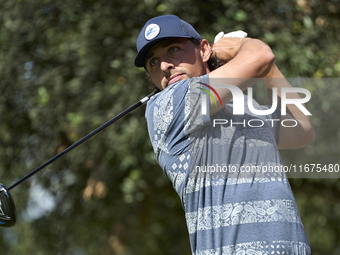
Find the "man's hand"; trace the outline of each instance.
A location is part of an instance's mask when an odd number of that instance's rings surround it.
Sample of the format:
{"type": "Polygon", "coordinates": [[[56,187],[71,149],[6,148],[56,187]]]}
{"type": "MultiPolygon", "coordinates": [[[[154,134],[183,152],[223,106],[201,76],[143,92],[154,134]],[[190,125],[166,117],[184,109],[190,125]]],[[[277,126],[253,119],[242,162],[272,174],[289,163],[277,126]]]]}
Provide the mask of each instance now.
{"type": "Polygon", "coordinates": [[[245,38],[247,37],[247,33],[241,30],[236,31],[230,32],[226,34],[225,35],[223,31],[219,32],[215,37],[214,42],[215,44],[219,39],[224,38],[230,37],[239,38],[245,38]]]}
{"type": "Polygon", "coordinates": [[[233,38],[229,37],[231,38],[221,38],[218,42],[214,43],[211,49],[212,49],[212,58],[217,58],[225,62],[228,62],[236,56],[240,49],[242,45],[245,41],[251,39],[249,38],[233,38]]]}
{"type": "Polygon", "coordinates": [[[230,60],[235,57],[241,46],[244,41],[243,39],[246,38],[247,34],[246,32],[240,30],[236,31],[230,32],[226,34],[223,32],[218,33],[215,37],[213,46],[212,47],[212,57],[217,58],[225,62],[231,61],[230,60]]]}

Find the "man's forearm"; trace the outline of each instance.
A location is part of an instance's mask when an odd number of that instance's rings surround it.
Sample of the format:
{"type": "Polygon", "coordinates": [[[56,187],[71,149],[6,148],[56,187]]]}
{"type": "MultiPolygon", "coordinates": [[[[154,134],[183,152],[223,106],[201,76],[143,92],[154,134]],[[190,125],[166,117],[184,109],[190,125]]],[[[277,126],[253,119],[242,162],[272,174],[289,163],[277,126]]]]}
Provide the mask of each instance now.
{"type": "MultiPolygon", "coordinates": [[[[292,87],[290,83],[286,80],[284,76],[275,64],[274,64],[269,72],[263,79],[266,91],[268,96],[271,101],[272,99],[272,94],[273,88],[277,88],[278,102],[278,106],[281,107],[281,88],[290,88],[292,87]]],[[[296,119],[309,121],[309,117],[302,113],[301,111],[296,105],[292,104],[288,104],[287,107],[287,113],[289,114],[296,119]]],[[[298,93],[288,93],[286,96],[287,99],[301,99],[301,98],[298,93]]]]}
{"type": "MultiPolygon", "coordinates": [[[[281,127],[280,132],[280,137],[279,148],[282,149],[300,148],[310,143],[314,140],[315,136],[314,132],[309,116],[304,114],[295,104],[287,104],[286,106],[287,114],[281,116],[281,120],[288,119],[294,119],[298,122],[296,127],[281,127]]],[[[281,109],[281,88],[289,88],[293,86],[288,82],[280,71],[275,64],[274,64],[268,74],[263,79],[266,91],[270,100],[272,99],[273,88],[277,88],[278,105],[281,109]]],[[[298,93],[287,93],[286,96],[287,99],[301,99],[298,93]]]]}
{"type": "MultiPolygon", "coordinates": [[[[253,78],[263,78],[269,71],[274,62],[275,57],[268,45],[261,41],[256,39],[239,39],[239,47],[235,46],[228,54],[232,59],[226,64],[209,73],[210,85],[214,86],[223,82],[228,84],[232,84],[242,90],[242,91],[253,85],[257,80],[253,78]]],[[[213,114],[221,109],[226,103],[230,101],[232,97],[232,93],[227,89],[219,88],[221,89],[216,89],[221,98],[222,102],[221,106],[215,107],[213,102],[211,102],[210,114],[213,114]]],[[[226,37],[225,40],[229,40],[226,37]]]]}

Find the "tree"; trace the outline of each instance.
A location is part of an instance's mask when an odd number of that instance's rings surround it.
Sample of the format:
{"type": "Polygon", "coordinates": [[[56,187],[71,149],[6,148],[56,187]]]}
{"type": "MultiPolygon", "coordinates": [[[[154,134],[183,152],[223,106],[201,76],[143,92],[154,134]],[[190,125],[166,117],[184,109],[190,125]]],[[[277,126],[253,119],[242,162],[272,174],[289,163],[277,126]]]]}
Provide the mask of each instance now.
{"type": "MultiPolygon", "coordinates": [[[[243,29],[249,36],[262,39],[271,46],[276,56],[277,65],[287,77],[301,76],[319,78],[338,77],[340,73],[339,50],[339,3],[335,1],[318,2],[296,1],[181,1],[176,0],[158,1],[109,1],[99,0],[43,1],[5,1],[1,2],[0,57],[1,92],[0,106],[0,180],[7,186],[26,174],[144,96],[149,93],[146,82],[144,71],[134,67],[133,62],[136,53],[135,42],[140,29],[149,18],[165,14],[175,14],[192,24],[203,37],[212,41],[216,32],[243,29]]],[[[139,109],[57,161],[31,179],[10,191],[17,205],[18,223],[13,229],[0,229],[2,254],[189,254],[190,250],[184,215],[180,201],[165,176],[156,164],[148,137],[143,109],[139,109]]],[[[340,248],[336,242],[339,238],[339,182],[335,179],[294,179],[291,183],[314,254],[337,254],[340,248]]],[[[337,143],[340,134],[337,130],[340,120],[336,117],[330,121],[330,116],[338,116],[339,111],[336,106],[340,96],[334,84],[330,89],[327,84],[310,87],[313,100],[308,104],[313,114],[312,120],[316,129],[317,139],[314,144],[304,149],[282,153],[285,163],[299,164],[306,163],[336,164],[339,154],[337,143]]]]}

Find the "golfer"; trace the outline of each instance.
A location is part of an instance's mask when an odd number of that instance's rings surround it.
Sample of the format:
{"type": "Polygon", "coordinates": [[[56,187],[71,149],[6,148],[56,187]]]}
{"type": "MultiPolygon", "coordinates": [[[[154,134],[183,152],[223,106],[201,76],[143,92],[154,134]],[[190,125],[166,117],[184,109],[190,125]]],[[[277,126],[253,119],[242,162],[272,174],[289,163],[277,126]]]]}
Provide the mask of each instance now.
{"type": "MultiPolygon", "coordinates": [[[[314,133],[309,118],[293,105],[287,106],[287,115],[282,115],[279,108],[266,115],[254,115],[245,103],[243,115],[232,114],[238,98],[234,97],[231,89],[219,88],[214,92],[213,88],[224,82],[242,91],[253,85],[259,79],[264,78],[264,85],[269,96],[273,93],[274,88],[291,87],[274,63],[275,57],[268,45],[257,39],[245,38],[221,38],[211,47],[207,40],[203,39],[190,24],[173,15],[166,15],[151,19],[144,25],[137,39],[137,55],[134,62],[137,67],[144,67],[150,79],[161,91],[148,101],[146,112],[148,130],[157,161],[171,181],[182,202],[189,234],[192,254],[199,255],[238,254],[310,254],[310,248],[294,197],[285,173],[281,171],[267,171],[283,164],[278,149],[301,148],[314,140],[314,133]],[[280,121],[293,118],[297,123],[294,128],[282,126],[280,121]],[[215,119],[227,120],[229,125],[212,125],[215,119]],[[249,125],[249,120],[264,121],[262,126],[249,125]],[[226,63],[212,71],[215,61],[226,63]],[[212,99],[207,92],[220,97],[221,101],[212,99]],[[250,169],[254,165],[258,171],[242,171],[242,169],[250,169]]],[[[269,111],[269,107],[261,106],[252,100],[253,107],[269,111]]],[[[292,93],[289,98],[300,98],[297,94],[292,93]]]]}

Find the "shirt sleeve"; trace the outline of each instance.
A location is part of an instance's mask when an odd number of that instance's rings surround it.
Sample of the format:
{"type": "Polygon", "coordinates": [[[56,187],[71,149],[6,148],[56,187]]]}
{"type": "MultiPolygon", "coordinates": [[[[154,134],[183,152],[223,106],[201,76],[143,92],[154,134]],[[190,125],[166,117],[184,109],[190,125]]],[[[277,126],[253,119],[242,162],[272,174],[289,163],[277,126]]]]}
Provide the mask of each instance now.
{"type": "Polygon", "coordinates": [[[210,100],[209,95],[204,91],[208,89],[206,85],[204,85],[209,83],[208,75],[200,77],[191,79],[190,87],[186,96],[185,115],[185,124],[184,131],[186,135],[189,135],[198,130],[199,130],[206,125],[211,123],[210,112],[210,100]]]}
{"type": "Polygon", "coordinates": [[[208,81],[208,77],[206,74],[205,76],[183,80],[168,87],[150,99],[148,103],[145,115],[147,122],[149,135],[155,154],[156,159],[159,160],[160,154],[165,153],[172,155],[183,153],[183,150],[189,149],[189,141],[185,138],[197,130],[210,121],[208,97],[204,96],[205,92],[198,88],[205,86],[202,84],[208,81]],[[208,114],[202,115],[202,99],[207,108],[208,114]]]}

